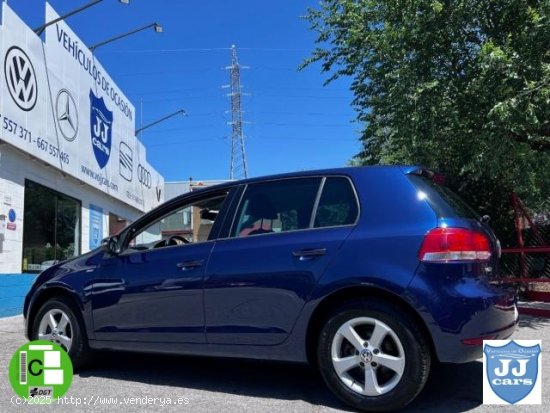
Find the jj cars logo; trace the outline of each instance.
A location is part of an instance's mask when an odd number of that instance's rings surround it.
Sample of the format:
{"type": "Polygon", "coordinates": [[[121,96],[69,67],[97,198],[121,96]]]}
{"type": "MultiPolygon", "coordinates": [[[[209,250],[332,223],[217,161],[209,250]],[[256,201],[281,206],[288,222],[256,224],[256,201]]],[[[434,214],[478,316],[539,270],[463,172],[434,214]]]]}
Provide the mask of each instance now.
{"type": "Polygon", "coordinates": [[[35,72],[30,59],[23,50],[16,46],[12,46],[7,52],[5,56],[4,67],[5,78],[10,95],[19,108],[25,111],[29,111],[33,109],[37,101],[37,81],[35,72]]]}
{"type": "Polygon", "coordinates": [[[93,148],[96,159],[100,168],[104,168],[108,162],[111,151],[113,115],[113,112],[108,110],[104,102],[103,98],[98,98],[90,89],[90,116],[91,138],[93,148]]]}
{"type": "Polygon", "coordinates": [[[137,172],[138,180],[141,184],[150,189],[152,185],[152,177],[150,171],[143,166],[143,165],[139,164],[138,167],[137,172]]]}
{"type": "Polygon", "coordinates": [[[484,342],[484,369],[483,398],[484,404],[541,404],[541,399],[541,340],[518,340],[521,344],[515,341],[505,340],[490,340],[484,342]]]}
{"type": "Polygon", "coordinates": [[[72,142],[76,138],[78,131],[78,114],[75,101],[71,94],[65,89],[61,89],[58,93],[56,101],[56,119],[60,132],[67,141],[72,142]]]}

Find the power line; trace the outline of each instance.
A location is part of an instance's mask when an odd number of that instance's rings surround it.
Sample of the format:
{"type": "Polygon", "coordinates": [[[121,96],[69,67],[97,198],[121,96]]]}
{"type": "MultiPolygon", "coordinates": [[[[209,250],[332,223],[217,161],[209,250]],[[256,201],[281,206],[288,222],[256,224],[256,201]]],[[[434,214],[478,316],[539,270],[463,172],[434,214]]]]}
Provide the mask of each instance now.
{"type": "MultiPolygon", "coordinates": [[[[345,139],[336,137],[332,138],[304,137],[288,136],[270,137],[260,136],[255,136],[255,139],[276,143],[282,141],[298,141],[321,142],[332,142],[355,143],[360,144],[359,138],[345,138],[345,139]]],[[[173,146],[186,145],[190,143],[203,143],[207,140],[223,140],[226,138],[215,138],[207,139],[202,137],[198,139],[187,139],[183,140],[179,139],[176,141],[160,142],[149,144],[147,144],[147,147],[156,147],[173,146]]]]}
{"type": "Polygon", "coordinates": [[[110,74],[113,77],[124,77],[145,76],[154,75],[156,76],[161,75],[172,74],[189,75],[190,73],[203,74],[206,72],[218,72],[220,69],[215,69],[210,68],[200,69],[202,68],[189,70],[185,69],[178,69],[176,70],[171,70],[144,72],[119,73],[110,74]]]}
{"type": "Polygon", "coordinates": [[[258,126],[268,125],[269,126],[296,126],[319,127],[335,127],[340,128],[345,127],[349,127],[348,123],[327,124],[317,123],[303,123],[281,122],[256,122],[254,123],[258,126]]]}
{"type": "Polygon", "coordinates": [[[288,111],[259,111],[258,114],[284,115],[288,115],[311,116],[324,116],[337,117],[335,116],[347,117],[354,114],[352,112],[348,113],[320,112],[308,112],[288,111]]]}
{"type": "Polygon", "coordinates": [[[185,100],[199,99],[212,98],[222,98],[223,96],[219,94],[212,94],[210,95],[194,95],[190,96],[186,95],[183,95],[179,97],[168,98],[148,99],[143,99],[143,103],[144,102],[150,103],[161,102],[180,101],[185,100]]]}
{"type": "MultiPolygon", "coordinates": [[[[118,54],[123,53],[130,53],[128,54],[137,53],[181,53],[204,52],[222,52],[230,50],[232,48],[222,47],[213,47],[209,48],[184,48],[162,49],[130,49],[108,50],[102,51],[102,54],[110,54],[114,53],[118,54]]],[[[311,53],[310,49],[281,48],[272,48],[250,47],[248,48],[243,48],[239,50],[267,52],[290,52],[311,53]]]]}
{"type": "Polygon", "coordinates": [[[116,50],[112,50],[104,51],[103,54],[116,53],[116,54],[125,53],[131,54],[136,53],[136,54],[143,53],[175,53],[198,52],[209,52],[216,51],[214,52],[223,51],[227,51],[232,49],[225,47],[223,48],[186,48],[164,49],[134,49],[116,50]]]}
{"type": "Polygon", "coordinates": [[[217,90],[218,88],[210,86],[203,86],[205,87],[182,88],[166,89],[162,90],[148,91],[133,91],[127,95],[148,95],[169,94],[187,92],[206,91],[217,90]]]}

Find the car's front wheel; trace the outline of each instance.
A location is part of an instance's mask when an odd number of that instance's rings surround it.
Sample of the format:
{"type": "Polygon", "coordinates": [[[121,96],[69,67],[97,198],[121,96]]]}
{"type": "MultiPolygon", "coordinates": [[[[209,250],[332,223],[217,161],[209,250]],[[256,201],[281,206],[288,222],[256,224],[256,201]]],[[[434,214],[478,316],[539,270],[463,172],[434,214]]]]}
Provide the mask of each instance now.
{"type": "Polygon", "coordinates": [[[88,361],[90,354],[84,329],[82,323],[80,322],[73,304],[64,297],[56,297],[45,302],[39,310],[34,320],[32,330],[32,340],[46,340],[51,341],[61,346],[69,355],[73,364],[74,369],[81,367],[88,361]]]}
{"type": "Polygon", "coordinates": [[[429,347],[424,336],[408,315],[397,307],[382,301],[354,301],[341,306],[331,314],[322,329],[318,345],[318,363],[324,380],[337,397],[355,408],[368,411],[384,411],[402,408],[412,401],[422,389],[428,377],[431,359],[429,347]]]}

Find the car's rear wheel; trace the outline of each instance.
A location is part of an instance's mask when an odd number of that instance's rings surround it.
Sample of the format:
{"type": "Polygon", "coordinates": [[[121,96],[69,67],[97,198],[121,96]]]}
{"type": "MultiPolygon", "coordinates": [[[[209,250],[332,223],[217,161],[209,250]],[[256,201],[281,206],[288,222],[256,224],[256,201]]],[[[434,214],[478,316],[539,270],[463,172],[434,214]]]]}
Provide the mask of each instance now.
{"type": "Polygon", "coordinates": [[[85,365],[90,356],[90,350],[88,346],[85,332],[73,304],[64,297],[56,297],[45,302],[39,310],[34,320],[32,330],[32,340],[46,340],[51,341],[61,346],[69,354],[75,370],[85,365]]]}
{"type": "Polygon", "coordinates": [[[429,347],[424,336],[408,315],[397,307],[381,301],[354,301],[341,306],[331,314],[322,329],[318,345],[318,363],[323,377],[329,388],[342,400],[355,408],[370,411],[384,411],[402,408],[412,401],[422,389],[428,377],[431,359],[429,347]]]}

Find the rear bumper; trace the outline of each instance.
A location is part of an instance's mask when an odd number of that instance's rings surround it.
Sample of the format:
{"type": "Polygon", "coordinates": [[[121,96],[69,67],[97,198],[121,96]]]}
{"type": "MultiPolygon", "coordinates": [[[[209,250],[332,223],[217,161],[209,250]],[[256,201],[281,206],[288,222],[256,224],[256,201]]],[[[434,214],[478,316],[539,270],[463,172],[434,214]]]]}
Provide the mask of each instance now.
{"type": "Polygon", "coordinates": [[[482,338],[489,339],[506,339],[514,333],[518,322],[517,299],[514,292],[501,287],[490,285],[485,278],[464,278],[458,279],[453,283],[448,279],[443,282],[426,283],[425,278],[416,276],[409,288],[409,292],[412,296],[431,334],[435,351],[439,361],[453,363],[465,363],[482,357],[482,338]],[[473,342],[477,344],[465,344],[473,342]]]}
{"type": "Polygon", "coordinates": [[[441,362],[460,363],[465,363],[478,359],[482,357],[482,339],[501,340],[509,338],[516,329],[518,318],[517,308],[515,302],[508,304],[505,308],[498,304],[489,305],[485,308],[470,314],[471,318],[462,328],[458,334],[446,332],[439,329],[433,336],[437,356],[441,362]],[[464,344],[469,342],[478,342],[475,344],[464,344]]]}

